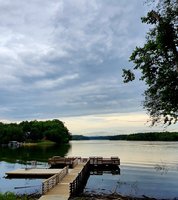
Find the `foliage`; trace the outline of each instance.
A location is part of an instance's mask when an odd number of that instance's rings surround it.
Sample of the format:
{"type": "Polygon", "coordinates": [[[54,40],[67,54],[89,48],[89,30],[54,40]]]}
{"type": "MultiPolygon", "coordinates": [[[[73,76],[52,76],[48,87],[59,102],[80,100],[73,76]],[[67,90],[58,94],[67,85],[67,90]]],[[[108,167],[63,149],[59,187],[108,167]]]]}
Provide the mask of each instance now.
{"type": "Polygon", "coordinates": [[[4,193],[0,193],[0,200],[36,200],[40,198],[36,196],[36,197],[33,195],[30,196],[26,195],[17,195],[11,192],[8,192],[4,193]]]}
{"type": "Polygon", "coordinates": [[[14,123],[10,124],[6,124],[0,123],[0,143],[7,143],[11,140],[16,140],[20,142],[24,141],[24,135],[22,130],[18,125],[14,123]]]}
{"type": "Polygon", "coordinates": [[[21,198],[22,197],[17,197],[14,193],[10,192],[7,192],[3,194],[0,193],[0,200],[27,200],[27,197],[25,196],[21,198]]]}
{"type": "Polygon", "coordinates": [[[3,200],[15,200],[16,198],[15,194],[8,192],[4,194],[0,194],[0,199],[3,200]]]}
{"type": "Polygon", "coordinates": [[[72,140],[88,140],[90,139],[86,136],[80,135],[72,135],[72,140]]]}
{"type": "Polygon", "coordinates": [[[72,139],[75,140],[130,140],[147,141],[178,141],[178,132],[151,132],[147,133],[139,133],[126,135],[122,135],[104,136],[90,136],[76,135],[72,136],[72,139]]]}
{"type": "Polygon", "coordinates": [[[64,125],[64,123],[56,119],[52,120],[44,121],[36,121],[36,120],[28,122],[29,121],[24,121],[19,124],[14,123],[6,124],[0,123],[0,144],[6,144],[10,141],[15,140],[19,142],[37,142],[43,139],[45,139],[53,141],[56,143],[66,143],[70,141],[71,136],[68,130],[64,125]]]}
{"type": "MultiPolygon", "coordinates": [[[[155,9],[147,13],[147,16],[142,18],[142,22],[145,23],[150,24],[152,28],[148,31],[146,38],[146,44],[142,47],[136,47],[131,56],[130,55],[130,59],[134,64],[133,70],[141,70],[142,74],[140,79],[145,81],[145,82],[148,87],[144,92],[145,98],[144,102],[143,107],[146,108],[151,117],[152,125],[155,125],[156,123],[163,122],[168,125],[172,124],[177,122],[178,118],[178,51],[178,41],[177,37],[178,33],[178,5],[177,0],[161,0],[155,9]]],[[[134,73],[130,70],[123,69],[123,73],[124,81],[126,83],[135,79],[134,73]]]]}

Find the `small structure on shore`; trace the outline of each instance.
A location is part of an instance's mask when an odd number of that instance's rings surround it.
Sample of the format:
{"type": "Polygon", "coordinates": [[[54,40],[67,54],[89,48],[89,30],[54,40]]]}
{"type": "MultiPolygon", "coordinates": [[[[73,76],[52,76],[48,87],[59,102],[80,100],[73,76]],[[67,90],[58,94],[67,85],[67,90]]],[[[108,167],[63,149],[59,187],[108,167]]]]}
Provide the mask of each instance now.
{"type": "Polygon", "coordinates": [[[9,147],[13,148],[17,148],[21,146],[21,145],[22,144],[17,141],[9,141],[8,146],[9,147]]]}

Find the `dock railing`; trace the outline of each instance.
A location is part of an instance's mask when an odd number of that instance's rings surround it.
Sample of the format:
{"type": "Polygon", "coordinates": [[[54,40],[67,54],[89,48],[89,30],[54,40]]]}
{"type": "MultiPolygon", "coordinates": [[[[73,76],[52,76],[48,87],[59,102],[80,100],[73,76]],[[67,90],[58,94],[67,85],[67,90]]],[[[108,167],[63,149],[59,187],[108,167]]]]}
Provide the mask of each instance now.
{"type": "Polygon", "coordinates": [[[78,166],[78,158],[75,158],[72,162],[72,168],[74,168],[77,164],[78,166]]]}
{"type": "Polygon", "coordinates": [[[81,159],[81,163],[83,161],[85,163],[86,161],[86,163],[82,170],[80,171],[78,175],[70,184],[70,196],[75,196],[76,194],[81,192],[85,186],[86,183],[89,176],[90,170],[90,162],[88,158],[87,161],[86,160],[82,160],[81,159]]]}
{"type": "Polygon", "coordinates": [[[55,165],[53,166],[58,165],[66,165],[66,166],[68,165],[73,168],[78,164],[78,158],[76,157],[68,157],[66,158],[58,156],[53,156],[53,157],[48,159],[48,164],[52,165],[51,166],[55,165]]]}
{"type": "Polygon", "coordinates": [[[65,176],[68,172],[68,166],[67,166],[65,167],[64,167],[60,173],[54,175],[47,179],[42,182],[42,194],[46,194],[49,190],[55,187],[65,176]]]}

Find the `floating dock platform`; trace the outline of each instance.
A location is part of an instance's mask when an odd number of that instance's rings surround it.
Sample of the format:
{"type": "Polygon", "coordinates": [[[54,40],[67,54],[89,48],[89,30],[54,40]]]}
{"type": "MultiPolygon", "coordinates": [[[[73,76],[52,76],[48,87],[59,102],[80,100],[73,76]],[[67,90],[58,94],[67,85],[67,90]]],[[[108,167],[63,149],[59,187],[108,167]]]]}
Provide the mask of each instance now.
{"type": "Polygon", "coordinates": [[[38,168],[32,169],[34,168],[29,168],[25,169],[20,169],[8,172],[6,172],[7,177],[10,178],[47,178],[52,176],[56,174],[58,174],[63,170],[61,169],[50,169],[38,168]]]}

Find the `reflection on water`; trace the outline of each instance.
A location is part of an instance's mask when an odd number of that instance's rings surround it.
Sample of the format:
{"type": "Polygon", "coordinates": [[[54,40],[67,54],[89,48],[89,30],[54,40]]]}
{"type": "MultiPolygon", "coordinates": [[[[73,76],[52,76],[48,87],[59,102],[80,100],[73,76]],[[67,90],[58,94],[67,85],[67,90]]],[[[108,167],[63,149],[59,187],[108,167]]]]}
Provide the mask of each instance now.
{"type": "Polygon", "coordinates": [[[163,174],[167,174],[168,172],[168,168],[166,164],[156,164],[154,168],[155,168],[156,171],[161,173],[163,176],[163,174]]]}
{"type": "Polygon", "coordinates": [[[62,156],[66,156],[69,150],[71,145],[70,144],[66,144],[64,145],[60,145],[42,146],[23,146],[19,148],[14,149],[6,147],[7,148],[0,148],[0,161],[15,162],[20,161],[24,161],[24,162],[28,161],[33,160],[44,162],[47,162],[48,158],[53,156],[56,155],[62,156]]]}
{"type": "Polygon", "coordinates": [[[91,156],[100,156],[107,157],[116,156],[120,157],[121,161],[121,170],[120,175],[114,175],[103,172],[103,176],[94,175],[90,176],[85,189],[85,192],[100,193],[111,193],[115,192],[124,195],[130,195],[138,197],[142,197],[143,195],[155,198],[164,198],[171,199],[178,198],[178,155],[178,142],[150,142],[116,141],[72,141],[72,147],[68,153],[68,155],[80,155],[84,157],[91,156]]]}
{"type": "MultiPolygon", "coordinates": [[[[18,160],[22,160],[26,162],[28,160],[35,160],[43,162],[47,162],[48,158],[55,155],[64,156],[79,156],[83,157],[98,156],[106,157],[117,156],[121,159],[120,173],[116,174],[109,173],[106,170],[95,172],[90,177],[85,188],[85,192],[106,193],[116,192],[125,195],[132,195],[138,197],[145,195],[146,196],[157,198],[165,198],[169,199],[178,198],[178,146],[178,142],[148,142],[114,141],[72,141],[70,145],[66,145],[58,147],[56,146],[44,148],[40,147],[24,147],[17,149],[0,148],[0,192],[4,192],[9,190],[19,192],[23,191],[27,193],[34,191],[40,192],[41,188],[41,180],[18,180],[10,180],[4,179],[5,172],[20,168],[25,168],[25,165],[16,162],[18,160]],[[23,190],[17,189],[24,186],[23,190]],[[102,174],[101,177],[95,173],[102,174]]],[[[42,166],[46,167],[46,163],[41,163],[42,166]]]]}
{"type": "MultiPolygon", "coordinates": [[[[42,179],[6,179],[5,177],[5,173],[8,171],[10,171],[21,168],[25,168],[25,166],[24,164],[14,163],[9,163],[2,161],[0,163],[0,192],[5,192],[10,191],[14,192],[18,194],[23,194],[23,193],[27,194],[36,193],[41,193],[41,191],[42,179]]],[[[46,167],[46,164],[42,164],[42,162],[39,167],[46,167]]]]}
{"type": "Polygon", "coordinates": [[[97,141],[72,141],[71,144],[72,144],[71,148],[68,153],[69,156],[76,156],[76,155],[84,157],[95,156],[100,156],[107,157],[116,156],[120,157],[121,161],[121,164],[125,164],[132,165],[132,164],[144,166],[142,165],[150,165],[166,163],[168,164],[177,165],[178,161],[178,142],[156,142],[134,141],[99,141],[95,140],[97,141]]]}
{"type": "Polygon", "coordinates": [[[63,145],[57,146],[56,145],[50,146],[40,146],[22,147],[14,149],[6,147],[0,149],[0,192],[12,191],[16,193],[21,194],[41,193],[42,179],[5,179],[5,174],[6,172],[21,168],[31,168],[31,163],[26,161],[36,160],[37,161],[37,167],[40,168],[46,168],[48,167],[47,162],[48,158],[53,156],[56,155],[62,156],[66,156],[66,155],[70,148],[70,144],[65,144],[67,145],[63,145]]]}
{"type": "Polygon", "coordinates": [[[120,175],[120,168],[117,166],[118,167],[114,166],[113,170],[112,167],[101,167],[103,168],[92,166],[94,167],[90,167],[90,175],[98,175],[109,174],[116,175],[120,175]]]}
{"type": "Polygon", "coordinates": [[[161,174],[154,169],[154,167],[148,167],[121,165],[121,171],[120,175],[114,175],[105,173],[101,176],[94,175],[90,176],[85,189],[85,193],[105,194],[112,193],[116,193],[124,195],[128,195],[138,197],[142,197],[143,195],[148,196],[153,198],[157,198],[164,199],[162,198],[173,199],[178,197],[178,193],[177,189],[178,185],[178,172],[171,169],[165,174],[161,174]]]}

